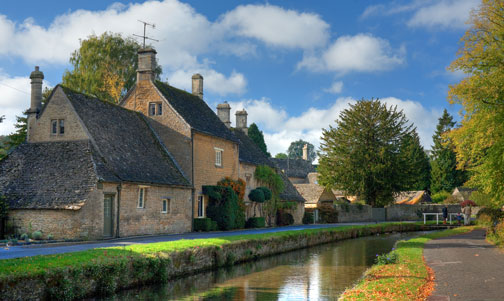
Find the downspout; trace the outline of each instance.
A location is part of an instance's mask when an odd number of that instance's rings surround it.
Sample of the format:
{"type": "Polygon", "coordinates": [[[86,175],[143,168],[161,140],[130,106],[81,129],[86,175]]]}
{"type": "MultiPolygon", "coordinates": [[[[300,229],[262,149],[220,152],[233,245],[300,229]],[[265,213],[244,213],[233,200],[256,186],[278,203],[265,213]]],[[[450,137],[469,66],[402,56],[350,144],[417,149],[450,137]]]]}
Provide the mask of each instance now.
{"type": "Polygon", "coordinates": [[[122,183],[120,182],[117,186],[117,207],[116,218],[117,216],[116,225],[116,233],[115,237],[118,238],[120,237],[119,232],[120,234],[120,203],[121,197],[122,183]]]}
{"type": "Polygon", "coordinates": [[[194,133],[192,129],[191,130],[191,170],[192,168],[191,177],[192,190],[191,197],[191,202],[192,208],[191,213],[192,211],[191,228],[191,232],[195,231],[194,230],[194,223],[195,215],[194,211],[195,205],[195,200],[194,196],[195,196],[196,189],[194,181],[194,133]]]}

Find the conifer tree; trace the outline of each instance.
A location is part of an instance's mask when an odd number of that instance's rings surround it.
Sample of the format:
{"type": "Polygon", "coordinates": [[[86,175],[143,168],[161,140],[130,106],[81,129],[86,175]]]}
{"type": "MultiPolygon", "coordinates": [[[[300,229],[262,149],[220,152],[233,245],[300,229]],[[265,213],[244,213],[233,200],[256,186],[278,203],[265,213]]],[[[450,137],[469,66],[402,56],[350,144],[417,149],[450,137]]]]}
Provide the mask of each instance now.
{"type": "Polygon", "coordinates": [[[304,145],[307,144],[308,146],[308,161],[312,162],[316,159],[316,154],[314,145],[308,142],[301,139],[291,143],[287,151],[287,154],[290,159],[302,159],[304,145]]]}
{"type": "Polygon", "coordinates": [[[431,183],[431,191],[434,193],[441,191],[446,191],[451,192],[454,188],[463,184],[464,180],[463,172],[457,169],[457,162],[453,144],[447,135],[455,125],[453,118],[445,109],[442,116],[439,119],[433,139],[434,144],[432,148],[432,160],[431,183]]]}
{"type": "Polygon", "coordinates": [[[420,139],[415,129],[411,134],[405,136],[401,145],[401,152],[404,163],[404,167],[410,175],[407,179],[408,181],[405,186],[405,190],[430,190],[430,184],[431,168],[429,158],[421,144],[420,139]]]}
{"type": "Polygon", "coordinates": [[[372,99],[359,101],[341,112],[335,127],[331,126],[323,131],[321,150],[319,154],[319,183],[329,188],[334,188],[344,190],[350,195],[355,195],[364,200],[372,206],[383,206],[393,201],[393,196],[404,189],[411,182],[410,175],[400,152],[402,143],[407,135],[412,135],[413,129],[403,112],[394,107],[389,107],[377,100],[372,99]]]}
{"type": "Polygon", "coordinates": [[[254,123],[252,123],[248,129],[248,135],[251,140],[261,149],[261,151],[269,157],[271,157],[271,155],[267,150],[267,145],[265,144],[263,132],[259,130],[258,126],[254,123]]]}

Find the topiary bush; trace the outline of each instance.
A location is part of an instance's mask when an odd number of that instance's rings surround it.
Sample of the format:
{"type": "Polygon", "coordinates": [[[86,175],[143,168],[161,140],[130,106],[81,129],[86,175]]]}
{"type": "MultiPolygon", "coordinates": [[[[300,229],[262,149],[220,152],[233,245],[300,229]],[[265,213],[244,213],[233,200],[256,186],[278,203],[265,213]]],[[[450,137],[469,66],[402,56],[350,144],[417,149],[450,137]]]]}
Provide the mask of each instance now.
{"type": "Polygon", "coordinates": [[[27,233],[23,233],[20,237],[21,240],[25,241],[25,242],[29,240],[29,237],[27,233]]]}
{"type": "Polygon", "coordinates": [[[252,217],[248,219],[246,224],[246,228],[261,228],[265,227],[265,218],[263,217],[252,217]]]}
{"type": "Polygon", "coordinates": [[[291,225],[294,223],[294,219],[292,215],[293,214],[288,213],[283,210],[278,210],[277,213],[277,225],[280,226],[284,226],[291,225]]]}
{"type": "MultiPolygon", "coordinates": [[[[194,220],[194,231],[205,231],[203,232],[212,231],[213,229],[212,220],[209,218],[197,218],[195,219],[194,220]]],[[[215,224],[216,226],[216,222],[214,222],[215,224]]]]}
{"type": "Polygon", "coordinates": [[[36,231],[32,233],[32,238],[35,240],[42,240],[42,235],[41,231],[36,231]]]}
{"type": "Polygon", "coordinates": [[[218,186],[203,186],[203,191],[211,192],[211,194],[207,194],[209,197],[209,203],[207,209],[207,216],[217,222],[218,228],[221,230],[229,230],[241,227],[243,227],[245,223],[245,218],[240,211],[241,210],[238,204],[238,198],[234,191],[230,187],[218,186]]]}
{"type": "Polygon", "coordinates": [[[265,201],[265,197],[263,189],[257,188],[252,190],[251,191],[248,196],[250,200],[250,201],[258,203],[264,203],[265,201]]]}
{"type": "Polygon", "coordinates": [[[47,237],[48,240],[54,240],[54,238],[53,234],[49,234],[47,237]]]}
{"type": "Polygon", "coordinates": [[[272,196],[272,191],[268,188],[263,186],[256,188],[262,190],[264,195],[264,200],[267,201],[271,200],[272,196]]]}
{"type": "Polygon", "coordinates": [[[305,211],[303,216],[302,223],[305,224],[313,224],[314,222],[314,216],[313,212],[307,212],[305,211]]]}

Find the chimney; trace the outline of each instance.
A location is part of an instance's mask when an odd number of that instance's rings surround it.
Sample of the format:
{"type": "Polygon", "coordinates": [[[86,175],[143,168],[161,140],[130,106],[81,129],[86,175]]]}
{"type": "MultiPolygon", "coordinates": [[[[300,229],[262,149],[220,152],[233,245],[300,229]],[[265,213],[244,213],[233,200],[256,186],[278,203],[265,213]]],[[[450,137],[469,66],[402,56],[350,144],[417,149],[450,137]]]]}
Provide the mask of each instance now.
{"type": "Polygon", "coordinates": [[[244,109],[240,111],[236,111],[235,115],[236,117],[236,128],[243,131],[244,133],[248,135],[247,119],[247,115],[248,115],[245,109],[244,109]]]}
{"type": "Polygon", "coordinates": [[[231,125],[230,116],[230,109],[231,109],[230,105],[226,102],[222,103],[217,105],[217,114],[221,121],[222,121],[229,129],[231,125]]]}
{"type": "Polygon", "coordinates": [[[146,48],[138,50],[138,60],[137,79],[137,83],[139,83],[146,80],[151,81],[155,80],[155,75],[154,71],[156,68],[156,56],[157,52],[152,48],[146,48]]]}
{"type": "Polygon", "coordinates": [[[31,84],[31,104],[30,108],[26,112],[28,116],[27,119],[27,141],[30,141],[30,133],[35,125],[36,118],[41,109],[42,95],[42,85],[44,77],[44,74],[39,70],[39,66],[35,66],[35,70],[30,74],[31,84]]]}
{"type": "Polygon", "coordinates": [[[302,159],[306,161],[308,161],[308,144],[304,144],[303,148],[303,152],[302,159]]]}
{"type": "Polygon", "coordinates": [[[203,99],[203,76],[199,74],[194,74],[192,77],[192,94],[197,96],[202,99],[203,99]]]}

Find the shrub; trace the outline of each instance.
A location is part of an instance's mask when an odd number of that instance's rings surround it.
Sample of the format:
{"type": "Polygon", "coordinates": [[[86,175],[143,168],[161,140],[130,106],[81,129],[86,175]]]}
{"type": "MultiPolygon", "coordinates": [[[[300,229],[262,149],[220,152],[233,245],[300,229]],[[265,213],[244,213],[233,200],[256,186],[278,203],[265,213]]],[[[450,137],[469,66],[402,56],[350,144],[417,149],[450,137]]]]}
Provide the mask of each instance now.
{"type": "Polygon", "coordinates": [[[246,224],[246,228],[261,228],[265,227],[265,218],[263,217],[252,217],[248,219],[246,224]]]}
{"type": "Polygon", "coordinates": [[[441,191],[436,193],[432,195],[431,194],[431,198],[434,203],[443,203],[443,201],[447,199],[451,194],[449,192],[445,191],[441,191]]]}
{"type": "Polygon", "coordinates": [[[313,212],[307,212],[305,211],[303,216],[302,223],[305,224],[313,224],[314,222],[314,216],[313,212]]]}
{"type": "Polygon", "coordinates": [[[245,193],[246,187],[246,183],[243,179],[239,179],[236,181],[232,179],[229,177],[225,177],[217,183],[218,186],[231,187],[238,197],[239,201],[243,201],[245,193]]]}
{"type": "Polygon", "coordinates": [[[501,218],[504,218],[504,211],[503,213],[500,209],[494,208],[489,208],[485,207],[485,208],[480,209],[476,216],[477,221],[478,225],[480,225],[484,227],[492,227],[498,223],[501,218]]]}
{"type": "Polygon", "coordinates": [[[263,187],[258,187],[258,189],[262,190],[264,194],[264,197],[265,201],[269,201],[272,197],[272,193],[270,189],[266,187],[262,186],[263,187]]]}
{"type": "Polygon", "coordinates": [[[294,223],[294,219],[292,215],[292,214],[286,212],[282,210],[278,210],[277,213],[277,225],[280,226],[284,226],[291,225],[294,223]]]}
{"type": "Polygon", "coordinates": [[[53,234],[49,234],[47,237],[48,240],[54,240],[54,238],[53,234]]]}
{"type": "Polygon", "coordinates": [[[319,206],[319,211],[320,221],[323,223],[337,223],[338,221],[338,211],[334,208],[331,206],[321,206],[320,208],[319,206]]]}
{"type": "Polygon", "coordinates": [[[240,211],[241,209],[238,204],[238,198],[234,191],[230,187],[216,186],[203,186],[204,192],[207,191],[212,193],[208,194],[209,198],[209,204],[207,208],[207,216],[217,222],[218,228],[221,230],[229,230],[244,226],[245,222],[245,218],[240,211]]]}
{"type": "Polygon", "coordinates": [[[212,231],[213,229],[212,230],[213,227],[212,222],[214,222],[216,226],[217,223],[213,221],[209,218],[197,218],[195,219],[194,220],[194,231],[212,231]]]}
{"type": "Polygon", "coordinates": [[[35,240],[40,240],[42,239],[42,235],[41,231],[36,231],[32,233],[32,238],[35,240]]]}
{"type": "Polygon", "coordinates": [[[378,265],[394,264],[398,262],[398,257],[396,253],[394,251],[387,254],[381,254],[383,255],[376,254],[375,263],[378,265]]]}
{"type": "Polygon", "coordinates": [[[265,196],[263,190],[259,188],[256,188],[251,191],[248,196],[251,201],[253,202],[260,203],[264,203],[265,201],[265,196]]]}
{"type": "Polygon", "coordinates": [[[458,204],[460,203],[459,198],[458,200],[455,196],[451,195],[449,196],[445,199],[443,203],[446,204],[458,204]]]}
{"type": "Polygon", "coordinates": [[[4,196],[0,195],[0,220],[6,217],[7,217],[8,205],[7,200],[4,196]]]}
{"type": "Polygon", "coordinates": [[[29,237],[27,233],[23,233],[20,237],[21,240],[25,241],[25,242],[29,240],[29,237]]]}

